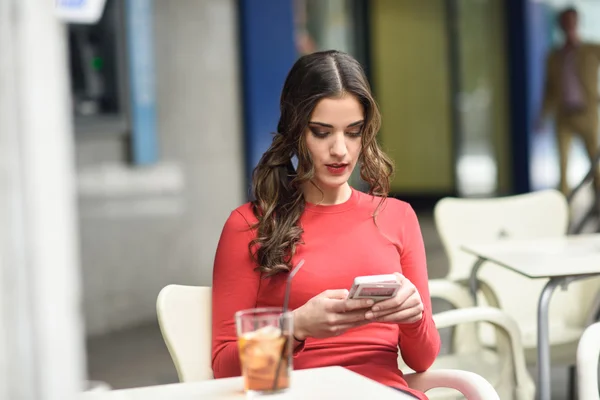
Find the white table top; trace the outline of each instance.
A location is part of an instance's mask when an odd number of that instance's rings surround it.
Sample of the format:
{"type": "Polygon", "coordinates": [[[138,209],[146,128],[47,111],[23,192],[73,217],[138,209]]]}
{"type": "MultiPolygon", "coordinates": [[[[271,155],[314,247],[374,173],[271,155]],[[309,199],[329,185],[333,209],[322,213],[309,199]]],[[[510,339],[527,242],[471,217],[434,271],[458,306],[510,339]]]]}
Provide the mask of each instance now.
{"type": "Polygon", "coordinates": [[[530,278],[544,278],[587,275],[592,274],[600,274],[600,234],[590,234],[548,238],[526,239],[512,239],[508,238],[486,243],[474,243],[461,246],[464,251],[505,267],[530,278]]]}
{"type": "MultiPolygon", "coordinates": [[[[291,389],[285,393],[263,397],[269,400],[337,399],[341,400],[374,398],[380,400],[390,399],[403,400],[415,400],[412,396],[407,395],[371,380],[341,367],[322,368],[293,371],[291,379],[291,389]]],[[[105,392],[87,393],[81,395],[79,400],[196,400],[200,399],[205,400],[214,399],[223,400],[246,399],[243,389],[243,383],[241,378],[237,377],[193,383],[174,384],[105,392]]]]}

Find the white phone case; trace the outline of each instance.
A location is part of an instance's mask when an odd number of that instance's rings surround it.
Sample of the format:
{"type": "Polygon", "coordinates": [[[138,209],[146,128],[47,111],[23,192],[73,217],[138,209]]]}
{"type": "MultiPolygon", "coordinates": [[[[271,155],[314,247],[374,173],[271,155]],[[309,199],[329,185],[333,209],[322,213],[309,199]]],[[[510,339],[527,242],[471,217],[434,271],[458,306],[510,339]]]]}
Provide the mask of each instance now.
{"type": "Polygon", "coordinates": [[[395,296],[401,285],[397,281],[395,275],[391,274],[387,275],[362,276],[355,278],[354,283],[349,293],[348,298],[351,299],[357,299],[368,298],[378,302],[395,296]]]}
{"type": "Polygon", "coordinates": [[[396,275],[391,274],[386,274],[382,275],[361,276],[354,278],[354,284],[357,285],[361,284],[380,283],[397,283],[396,275]]]}

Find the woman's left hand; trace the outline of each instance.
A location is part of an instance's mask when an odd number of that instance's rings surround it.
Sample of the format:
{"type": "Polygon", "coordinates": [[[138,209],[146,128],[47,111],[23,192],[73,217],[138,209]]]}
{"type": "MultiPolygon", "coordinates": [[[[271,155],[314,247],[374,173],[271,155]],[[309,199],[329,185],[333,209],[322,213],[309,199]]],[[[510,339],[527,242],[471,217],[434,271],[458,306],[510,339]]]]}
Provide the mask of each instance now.
{"type": "Polygon", "coordinates": [[[424,307],[419,293],[414,284],[400,273],[393,273],[401,286],[396,295],[392,298],[381,301],[375,304],[365,315],[366,319],[375,322],[384,322],[389,323],[404,324],[416,322],[422,319],[424,307]]]}

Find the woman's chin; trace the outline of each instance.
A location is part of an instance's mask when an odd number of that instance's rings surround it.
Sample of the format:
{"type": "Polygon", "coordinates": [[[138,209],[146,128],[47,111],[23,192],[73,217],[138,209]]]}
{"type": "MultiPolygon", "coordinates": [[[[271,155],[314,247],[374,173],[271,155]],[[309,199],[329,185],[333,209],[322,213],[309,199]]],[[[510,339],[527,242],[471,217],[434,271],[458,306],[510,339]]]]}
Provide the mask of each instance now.
{"type": "Polygon", "coordinates": [[[331,189],[333,190],[338,189],[344,186],[348,183],[349,179],[349,174],[348,176],[344,175],[345,176],[341,176],[333,177],[331,176],[324,179],[319,179],[318,181],[320,186],[324,189],[331,189]]]}

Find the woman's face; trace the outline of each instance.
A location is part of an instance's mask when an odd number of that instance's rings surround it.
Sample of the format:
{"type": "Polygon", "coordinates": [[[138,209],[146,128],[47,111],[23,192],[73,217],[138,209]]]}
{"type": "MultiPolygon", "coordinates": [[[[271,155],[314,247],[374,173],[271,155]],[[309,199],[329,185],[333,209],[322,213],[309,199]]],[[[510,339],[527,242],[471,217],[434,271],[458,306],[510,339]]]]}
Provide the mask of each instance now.
{"type": "Polygon", "coordinates": [[[315,184],[324,190],[337,188],[345,184],[349,179],[351,174],[357,163],[361,150],[361,138],[364,122],[364,109],[354,95],[347,94],[339,98],[326,98],[319,101],[312,114],[305,134],[307,147],[313,161],[315,174],[313,179],[315,184]]]}

